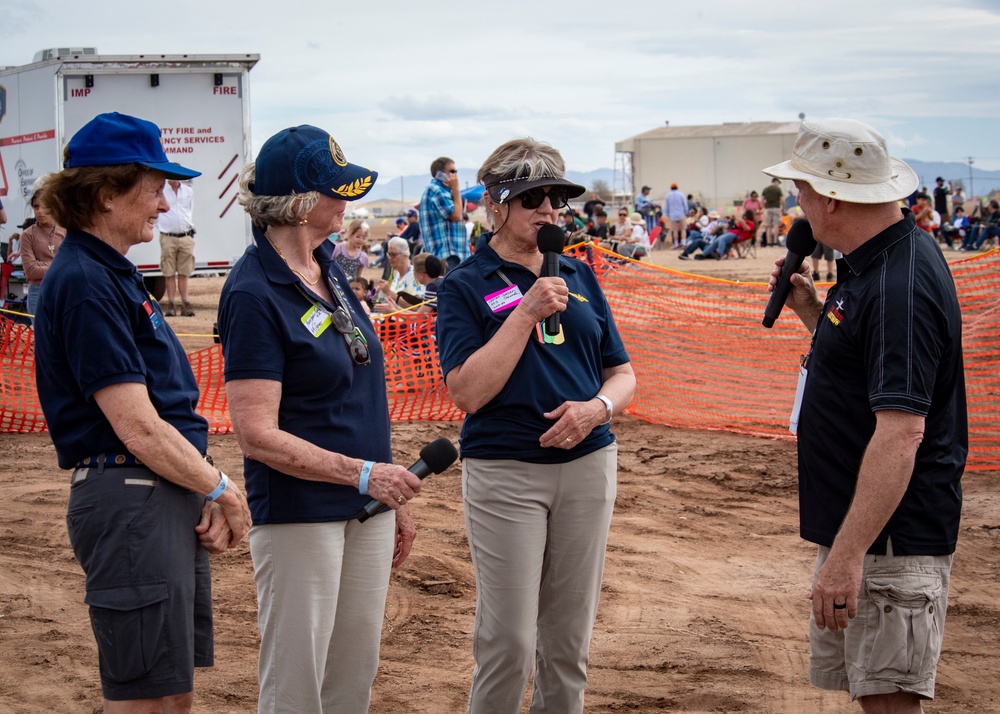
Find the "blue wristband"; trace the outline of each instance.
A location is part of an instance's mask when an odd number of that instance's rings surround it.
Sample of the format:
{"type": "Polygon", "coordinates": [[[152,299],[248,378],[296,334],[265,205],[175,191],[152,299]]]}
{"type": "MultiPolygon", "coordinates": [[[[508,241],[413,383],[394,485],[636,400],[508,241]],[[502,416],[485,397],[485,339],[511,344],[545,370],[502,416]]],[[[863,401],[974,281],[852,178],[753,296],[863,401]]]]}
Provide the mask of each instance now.
{"type": "Polygon", "coordinates": [[[220,481],[214,490],[206,496],[208,501],[215,501],[226,491],[228,484],[228,477],[220,470],[219,472],[220,476],[220,481]]]}
{"type": "Polygon", "coordinates": [[[374,461],[365,461],[362,466],[360,471],[358,488],[360,495],[368,495],[368,482],[371,471],[374,465],[374,461]]]}

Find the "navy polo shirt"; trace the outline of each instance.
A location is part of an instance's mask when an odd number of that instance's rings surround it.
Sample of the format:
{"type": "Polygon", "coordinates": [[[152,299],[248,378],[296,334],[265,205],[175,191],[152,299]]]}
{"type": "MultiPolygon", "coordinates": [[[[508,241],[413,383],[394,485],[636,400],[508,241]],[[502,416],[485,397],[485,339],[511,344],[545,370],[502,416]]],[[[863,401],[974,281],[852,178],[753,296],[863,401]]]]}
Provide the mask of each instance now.
{"type": "MultiPolygon", "coordinates": [[[[356,365],[350,356],[344,336],[331,325],[316,337],[301,320],[317,303],[331,313],[336,308],[301,284],[261,232],[254,228],[255,245],[250,245],[229,275],[220,297],[219,328],[225,363],[224,380],[263,379],[282,382],[278,419],[280,429],[329,451],[374,462],[392,463],[390,432],[382,349],[378,338],[339,266],[332,260],[332,244],[327,241],[313,252],[324,275],[338,281],[352,318],[366,337],[371,357],[371,365],[356,365]]],[[[247,496],[254,524],[322,522],[349,520],[371,499],[352,486],[311,481],[288,475],[247,457],[243,462],[247,496]]]]}
{"type": "Polygon", "coordinates": [[[117,383],[132,382],[145,384],[150,399],[160,417],[174,427],[202,454],[207,448],[207,421],[195,412],[199,391],[184,349],[165,320],[157,303],[144,289],[142,278],[132,263],[106,243],[85,232],[69,230],[44,280],[35,323],[35,354],[38,395],[57,454],[60,468],[71,468],[82,459],[102,453],[126,453],[126,449],[92,397],[98,390],[117,383]]]}
{"type": "MultiPolygon", "coordinates": [[[[544,344],[539,327],[528,340],[518,363],[503,389],[476,413],[467,415],[461,433],[461,456],[486,459],[513,459],[536,463],[566,463],[612,443],[614,439],[608,424],[598,426],[572,450],[540,447],[539,437],[556,422],[542,416],[566,401],[588,401],[598,394],[604,382],[603,370],[630,362],[613,319],[607,300],[589,264],[561,255],[560,272],[570,291],[569,304],[560,319],[565,340],[562,344],[544,344]]],[[[464,362],[491,339],[514,309],[514,305],[502,306],[503,300],[494,296],[510,288],[501,273],[525,295],[538,278],[524,266],[503,261],[485,240],[479,242],[475,255],[445,275],[438,292],[437,338],[443,375],[464,362]]]]}
{"type": "Polygon", "coordinates": [[[817,329],[815,343],[810,356],[798,430],[800,529],[802,538],[830,547],[852,501],[862,458],[875,429],[876,410],[901,410],[925,417],[925,435],[917,451],[914,472],[900,504],[868,552],[884,555],[888,536],[897,555],[946,555],[955,551],[962,503],[961,479],[968,449],[961,315],[952,276],[936,241],[917,227],[912,214],[906,210],[905,217],[839,261],[837,285],[829,292],[817,329]]]}

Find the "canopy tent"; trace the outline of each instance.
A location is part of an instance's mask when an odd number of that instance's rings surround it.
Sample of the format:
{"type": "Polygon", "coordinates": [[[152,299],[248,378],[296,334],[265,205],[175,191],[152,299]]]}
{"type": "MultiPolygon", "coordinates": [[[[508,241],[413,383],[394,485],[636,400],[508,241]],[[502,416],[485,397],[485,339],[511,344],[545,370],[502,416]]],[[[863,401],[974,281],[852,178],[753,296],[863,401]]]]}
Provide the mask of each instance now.
{"type": "Polygon", "coordinates": [[[484,186],[478,184],[463,190],[462,190],[460,194],[463,201],[473,203],[478,203],[481,201],[485,188],[484,186]]]}

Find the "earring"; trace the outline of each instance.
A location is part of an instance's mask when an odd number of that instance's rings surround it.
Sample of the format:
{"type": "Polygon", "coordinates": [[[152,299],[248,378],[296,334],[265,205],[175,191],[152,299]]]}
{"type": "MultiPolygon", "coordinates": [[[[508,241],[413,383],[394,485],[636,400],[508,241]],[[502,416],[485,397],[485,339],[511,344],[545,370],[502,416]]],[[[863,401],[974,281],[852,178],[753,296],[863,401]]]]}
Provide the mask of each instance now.
{"type": "Polygon", "coordinates": [[[304,226],[308,224],[308,219],[304,218],[299,220],[299,225],[304,226]]]}
{"type": "Polygon", "coordinates": [[[106,210],[110,211],[112,207],[111,204],[106,204],[106,210]]]}

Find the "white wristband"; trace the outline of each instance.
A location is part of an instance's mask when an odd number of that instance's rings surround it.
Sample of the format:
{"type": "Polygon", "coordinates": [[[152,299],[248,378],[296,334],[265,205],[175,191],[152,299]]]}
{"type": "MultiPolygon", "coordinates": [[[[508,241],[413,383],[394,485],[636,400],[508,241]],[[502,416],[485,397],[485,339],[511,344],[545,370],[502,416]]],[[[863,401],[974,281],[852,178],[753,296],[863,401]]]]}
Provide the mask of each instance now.
{"type": "Polygon", "coordinates": [[[221,470],[219,471],[220,477],[219,483],[213,491],[206,495],[207,501],[215,501],[226,491],[228,484],[228,477],[221,470]]]}
{"type": "Polygon", "coordinates": [[[613,404],[609,398],[602,394],[597,394],[595,398],[601,401],[605,406],[607,410],[607,419],[604,424],[610,423],[612,419],[614,411],[614,407],[613,404]]]}
{"type": "Polygon", "coordinates": [[[360,471],[358,488],[361,495],[368,495],[368,483],[370,474],[375,462],[371,461],[364,461],[360,471]]]}

